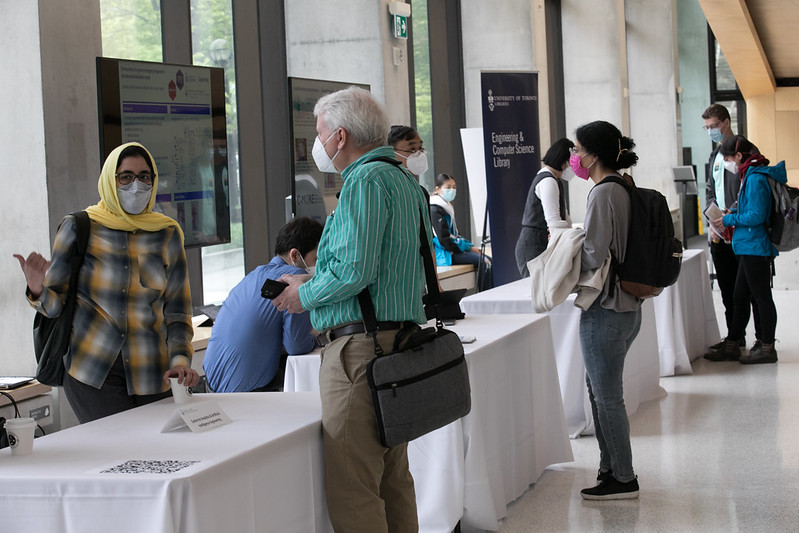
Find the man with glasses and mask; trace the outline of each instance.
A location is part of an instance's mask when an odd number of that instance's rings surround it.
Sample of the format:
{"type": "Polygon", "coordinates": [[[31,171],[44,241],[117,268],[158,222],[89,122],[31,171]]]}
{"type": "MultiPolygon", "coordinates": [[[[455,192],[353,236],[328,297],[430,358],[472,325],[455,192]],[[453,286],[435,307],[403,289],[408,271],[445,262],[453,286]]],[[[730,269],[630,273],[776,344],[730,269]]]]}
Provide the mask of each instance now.
{"type": "MultiPolygon", "coordinates": [[[[704,128],[715,146],[709,157],[709,171],[706,177],[706,206],[715,203],[722,210],[733,209],[737,201],[741,181],[739,175],[725,167],[724,159],[720,151],[721,143],[734,135],[731,126],[731,118],[727,108],[719,104],[712,104],[703,113],[704,128]]],[[[713,228],[709,227],[709,246],[717,281],[722,297],[724,307],[727,330],[732,327],[733,311],[733,294],[738,268],[738,258],[733,252],[731,243],[724,240],[713,228]]],[[[727,358],[718,351],[723,341],[710,347],[704,358],[711,361],[721,361],[727,358]]],[[[756,329],[756,338],[760,339],[758,312],[753,301],[752,306],[756,329]]],[[[741,347],[746,345],[745,338],[741,338],[741,347]]]]}
{"type": "Polygon", "coordinates": [[[408,126],[398,125],[391,126],[387,141],[394,149],[396,158],[413,174],[418,177],[428,170],[427,154],[423,146],[423,142],[415,129],[408,126]]]}
{"type": "Polygon", "coordinates": [[[277,280],[284,274],[313,275],[316,262],[317,247],[323,230],[322,225],[307,217],[297,217],[282,227],[277,236],[275,255],[268,264],[257,267],[231,290],[215,320],[203,361],[209,387],[215,392],[257,392],[282,390],[286,356],[308,353],[316,347],[316,338],[311,327],[309,313],[293,314],[279,311],[266,299],[261,296],[261,288],[267,279],[277,280]]]}
{"type": "Polygon", "coordinates": [[[408,465],[407,444],[386,448],[381,443],[366,374],[366,365],[375,357],[373,337],[366,336],[357,294],[368,288],[378,323],[377,342],[389,351],[404,321],[426,323],[422,295],[425,284],[424,270],[419,248],[420,228],[431,240],[431,232],[426,197],[414,178],[396,165],[395,149],[385,145],[389,129],[386,114],[368,91],[353,87],[321,97],[314,109],[318,134],[312,154],[321,172],[340,172],[344,182],[335,212],[328,217],[319,246],[316,273],[310,280],[284,276],[289,285],[272,301],[278,309],[293,312],[311,311],[311,320],[324,344],[320,374],[327,509],[336,532],[416,532],[418,528],[414,486],[408,465]]]}

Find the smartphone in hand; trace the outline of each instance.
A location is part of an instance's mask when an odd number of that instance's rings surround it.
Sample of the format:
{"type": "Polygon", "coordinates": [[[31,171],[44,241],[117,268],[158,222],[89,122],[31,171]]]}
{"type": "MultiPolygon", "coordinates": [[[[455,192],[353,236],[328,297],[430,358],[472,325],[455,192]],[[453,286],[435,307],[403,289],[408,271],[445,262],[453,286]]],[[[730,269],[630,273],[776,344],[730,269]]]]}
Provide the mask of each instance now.
{"type": "Polygon", "coordinates": [[[272,299],[276,297],[289,285],[285,283],[280,281],[270,279],[266,279],[266,280],[261,289],[261,295],[263,298],[272,299]]]}

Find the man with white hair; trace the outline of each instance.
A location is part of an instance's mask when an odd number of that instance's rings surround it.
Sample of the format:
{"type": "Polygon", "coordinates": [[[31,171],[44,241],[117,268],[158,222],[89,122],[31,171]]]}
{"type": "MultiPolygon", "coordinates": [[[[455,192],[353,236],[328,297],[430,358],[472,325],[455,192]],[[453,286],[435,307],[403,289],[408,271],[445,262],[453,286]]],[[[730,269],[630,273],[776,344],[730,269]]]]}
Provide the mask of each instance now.
{"type": "Polygon", "coordinates": [[[378,323],[377,341],[389,352],[402,322],[426,323],[421,297],[425,282],[418,241],[421,222],[430,241],[431,233],[426,197],[412,176],[397,166],[393,147],[385,145],[389,127],[385,112],[367,91],[353,87],[322,97],[314,107],[318,133],[312,153],[321,172],[340,172],[344,182],[336,211],[328,217],[318,249],[315,275],[311,277],[283,276],[289,285],[273,302],[278,308],[295,312],[310,309],[312,323],[324,344],[320,380],[325,461],[325,486],[330,518],[336,532],[401,532],[418,530],[414,488],[408,465],[406,444],[388,448],[381,445],[366,374],[366,366],[375,356],[373,339],[365,334],[357,294],[368,287],[378,323]]]}

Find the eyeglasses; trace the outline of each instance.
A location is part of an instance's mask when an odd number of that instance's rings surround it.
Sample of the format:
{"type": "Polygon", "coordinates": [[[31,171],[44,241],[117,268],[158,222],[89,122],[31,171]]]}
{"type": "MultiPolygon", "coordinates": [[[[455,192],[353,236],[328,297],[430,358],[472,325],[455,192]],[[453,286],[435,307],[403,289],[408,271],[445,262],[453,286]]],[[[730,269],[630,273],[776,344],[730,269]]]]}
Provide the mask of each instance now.
{"type": "Polygon", "coordinates": [[[703,129],[707,131],[707,130],[716,129],[720,129],[722,125],[722,124],[720,121],[719,123],[708,125],[703,126],[703,129]]]}
{"type": "Polygon", "coordinates": [[[155,176],[148,172],[144,172],[138,175],[132,172],[126,172],[128,171],[115,174],[116,179],[120,185],[127,185],[131,183],[136,179],[137,179],[142,183],[146,185],[152,185],[155,176]]]}
{"type": "Polygon", "coordinates": [[[395,151],[400,152],[405,152],[413,154],[418,153],[426,153],[426,149],[422,147],[415,150],[409,150],[395,149],[395,151]]]}

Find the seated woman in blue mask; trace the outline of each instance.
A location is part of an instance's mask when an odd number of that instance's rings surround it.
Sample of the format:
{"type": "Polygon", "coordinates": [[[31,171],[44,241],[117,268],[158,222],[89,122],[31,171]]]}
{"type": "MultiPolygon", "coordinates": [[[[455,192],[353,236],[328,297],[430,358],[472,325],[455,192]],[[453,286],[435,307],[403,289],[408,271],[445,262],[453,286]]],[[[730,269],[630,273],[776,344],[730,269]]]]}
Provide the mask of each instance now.
{"type": "Polygon", "coordinates": [[[478,280],[478,290],[485,290],[493,287],[493,277],[490,257],[481,254],[479,248],[474,246],[471,242],[460,235],[457,228],[454,210],[452,203],[456,195],[456,182],[449,174],[441,173],[436,176],[434,193],[430,195],[431,220],[434,232],[433,242],[438,266],[449,266],[455,264],[473,264],[480,273],[478,280]]]}

